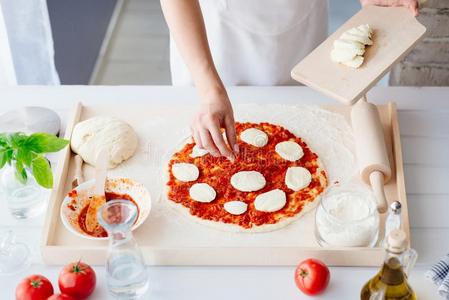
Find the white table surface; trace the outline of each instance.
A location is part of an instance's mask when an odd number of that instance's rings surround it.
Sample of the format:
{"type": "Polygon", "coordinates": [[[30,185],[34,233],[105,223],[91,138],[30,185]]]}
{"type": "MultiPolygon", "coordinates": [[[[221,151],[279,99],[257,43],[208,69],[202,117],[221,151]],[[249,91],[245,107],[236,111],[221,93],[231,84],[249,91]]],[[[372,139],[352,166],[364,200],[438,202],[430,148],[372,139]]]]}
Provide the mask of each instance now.
{"type": "MultiPolygon", "coordinates": [[[[425,270],[441,256],[449,252],[449,88],[439,88],[377,87],[368,94],[368,100],[378,104],[394,101],[398,103],[401,134],[403,149],[412,238],[412,245],[419,253],[418,263],[411,275],[410,282],[420,299],[439,299],[435,287],[423,277],[425,270]]],[[[151,289],[147,299],[312,299],[298,292],[293,281],[294,267],[172,267],[150,267],[151,289]]],[[[125,103],[133,105],[145,102],[172,105],[175,110],[177,102],[196,104],[197,96],[193,88],[119,86],[115,87],[72,86],[54,87],[29,86],[25,87],[0,87],[0,113],[25,105],[44,106],[54,109],[62,118],[63,126],[74,102],[80,100],[87,104],[108,103],[125,103]]],[[[12,228],[22,240],[26,241],[33,253],[33,264],[24,272],[0,279],[0,299],[14,299],[14,289],[19,280],[29,274],[39,273],[51,279],[57,291],[57,278],[60,267],[44,266],[40,259],[39,246],[44,216],[24,221],[16,221],[9,214],[4,201],[0,198],[0,229],[12,228]]],[[[228,90],[233,103],[257,103],[312,104],[335,103],[335,101],[304,87],[235,87],[228,90]]],[[[359,292],[363,284],[376,272],[376,268],[358,268],[332,267],[331,272],[331,282],[326,292],[315,299],[359,299],[359,292]]],[[[105,281],[104,266],[95,266],[98,282],[95,292],[89,299],[108,299],[105,281]]]]}

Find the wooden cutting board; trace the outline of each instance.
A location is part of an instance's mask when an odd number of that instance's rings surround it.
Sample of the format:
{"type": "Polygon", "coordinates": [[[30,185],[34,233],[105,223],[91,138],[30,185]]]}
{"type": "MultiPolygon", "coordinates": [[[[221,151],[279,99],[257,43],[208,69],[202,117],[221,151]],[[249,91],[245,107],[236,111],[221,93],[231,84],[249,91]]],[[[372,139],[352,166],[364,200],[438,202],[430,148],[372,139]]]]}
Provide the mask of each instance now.
{"type": "Polygon", "coordinates": [[[420,24],[407,8],[399,7],[386,7],[368,6],[363,8],[305,58],[294,67],[291,73],[292,78],[325,94],[337,99],[346,104],[352,104],[359,99],[387,73],[393,65],[401,59],[419,42],[426,32],[426,28],[420,24]],[[331,61],[330,54],[333,47],[333,42],[340,37],[342,33],[351,28],[362,24],[369,24],[374,31],[373,45],[368,47],[365,53],[365,60],[361,68],[355,69],[331,61]]]}

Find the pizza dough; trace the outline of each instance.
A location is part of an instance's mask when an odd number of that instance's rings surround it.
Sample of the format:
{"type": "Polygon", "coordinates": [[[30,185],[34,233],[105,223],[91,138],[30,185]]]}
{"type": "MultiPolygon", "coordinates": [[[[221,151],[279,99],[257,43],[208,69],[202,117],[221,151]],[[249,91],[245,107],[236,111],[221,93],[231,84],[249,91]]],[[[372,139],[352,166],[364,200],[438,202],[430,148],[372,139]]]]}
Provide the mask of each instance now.
{"type": "Polygon", "coordinates": [[[300,167],[289,167],[286,172],[285,179],[285,183],[287,187],[295,191],[298,191],[308,186],[311,182],[312,178],[311,174],[306,168],[300,167]]]}
{"type": "Polygon", "coordinates": [[[286,202],[286,196],[285,192],[279,189],[275,189],[268,192],[260,194],[256,197],[254,203],[255,209],[264,212],[274,212],[279,210],[285,206],[286,202]]]}
{"type": "Polygon", "coordinates": [[[101,116],[91,118],[76,124],[73,130],[71,141],[71,147],[73,151],[81,156],[84,161],[94,166],[99,149],[105,148],[109,154],[108,163],[108,167],[113,168],[129,158],[135,153],[138,143],[138,139],[136,133],[130,125],[114,117],[102,117],[101,116]]]}
{"type": "Polygon", "coordinates": [[[265,186],[266,182],[264,176],[260,173],[256,171],[241,171],[232,175],[230,182],[233,187],[238,190],[244,192],[251,192],[256,191],[261,189],[265,186]]]}
{"type": "Polygon", "coordinates": [[[199,174],[199,170],[194,164],[186,163],[176,163],[172,165],[172,172],[176,179],[177,179],[183,182],[187,182],[194,181],[198,178],[199,174]]]}
{"type": "Polygon", "coordinates": [[[239,142],[240,153],[244,155],[237,155],[233,161],[224,158],[210,159],[192,159],[191,155],[194,144],[190,141],[174,153],[168,163],[166,192],[169,205],[178,212],[195,222],[215,229],[232,232],[242,232],[246,233],[267,232],[280,229],[300,218],[316,206],[320,195],[327,186],[327,176],[318,156],[312,151],[304,140],[282,126],[265,122],[261,123],[242,123],[236,122],[235,127],[239,142]],[[312,175],[312,182],[307,189],[296,191],[286,187],[285,178],[288,167],[307,166],[312,175]],[[207,186],[197,186],[196,182],[181,182],[173,175],[172,166],[178,163],[194,163],[200,171],[199,181],[207,186]],[[269,139],[265,147],[259,148],[245,142],[240,139],[241,132],[251,128],[259,128],[268,135],[269,139]],[[275,150],[276,144],[287,141],[293,142],[302,150],[303,156],[300,160],[290,161],[283,159],[275,150]],[[248,177],[260,178],[259,186],[248,188],[248,177]],[[257,189],[257,191],[245,191],[257,189]]]}
{"type": "Polygon", "coordinates": [[[201,148],[196,145],[192,148],[192,153],[191,151],[190,157],[194,158],[199,157],[201,157],[209,153],[207,150],[201,148]]]}
{"type": "Polygon", "coordinates": [[[281,156],[284,159],[290,161],[295,161],[299,159],[304,155],[303,150],[300,145],[295,142],[291,141],[286,141],[278,143],[275,147],[275,150],[277,154],[281,156]]]}
{"type": "Polygon", "coordinates": [[[216,192],[211,186],[206,183],[195,183],[197,184],[193,184],[189,190],[189,194],[192,199],[196,201],[205,203],[212,202],[215,198],[216,196],[216,192]]]}
{"type": "Polygon", "coordinates": [[[268,135],[264,132],[258,129],[254,128],[250,128],[245,130],[240,134],[240,139],[246,143],[257,147],[264,147],[268,142],[268,135]]]}
{"type": "Polygon", "coordinates": [[[343,33],[340,38],[334,41],[334,47],[331,53],[331,60],[338,63],[354,68],[358,68],[362,65],[364,60],[365,46],[373,44],[372,39],[372,31],[368,24],[364,24],[357,27],[352,28],[343,33]]]}
{"type": "Polygon", "coordinates": [[[246,212],[248,206],[247,203],[240,201],[229,201],[224,204],[224,209],[229,213],[235,215],[240,215],[246,212]]]}

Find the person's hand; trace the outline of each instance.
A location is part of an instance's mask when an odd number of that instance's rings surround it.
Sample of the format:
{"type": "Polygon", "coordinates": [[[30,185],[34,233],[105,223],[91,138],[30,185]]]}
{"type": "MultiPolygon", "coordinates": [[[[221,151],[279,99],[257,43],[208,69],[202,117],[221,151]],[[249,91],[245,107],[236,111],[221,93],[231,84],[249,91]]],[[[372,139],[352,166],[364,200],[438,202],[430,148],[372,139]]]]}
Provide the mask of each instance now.
{"type": "Polygon", "coordinates": [[[197,145],[201,148],[208,150],[212,155],[217,156],[223,155],[233,160],[234,153],[238,154],[238,148],[236,144],[235,127],[232,107],[223,84],[215,67],[210,50],[203,18],[199,1],[181,1],[161,0],[161,5],[166,19],[170,29],[170,34],[174,38],[176,45],[182,56],[189,70],[196,88],[201,100],[200,109],[193,121],[191,127],[192,135],[197,145]],[[222,136],[221,128],[225,128],[226,138],[222,136]]]}
{"type": "Polygon", "coordinates": [[[209,151],[214,156],[218,156],[222,155],[231,159],[234,157],[234,153],[238,153],[238,148],[236,142],[233,111],[232,106],[225,90],[221,92],[215,92],[210,95],[203,98],[200,104],[200,108],[191,125],[192,134],[196,144],[201,148],[209,151]],[[225,128],[227,142],[226,142],[220,128],[225,128]]]}
{"type": "Polygon", "coordinates": [[[360,0],[362,6],[368,5],[387,6],[403,6],[409,8],[416,17],[419,13],[419,1],[417,0],[360,0]]]}

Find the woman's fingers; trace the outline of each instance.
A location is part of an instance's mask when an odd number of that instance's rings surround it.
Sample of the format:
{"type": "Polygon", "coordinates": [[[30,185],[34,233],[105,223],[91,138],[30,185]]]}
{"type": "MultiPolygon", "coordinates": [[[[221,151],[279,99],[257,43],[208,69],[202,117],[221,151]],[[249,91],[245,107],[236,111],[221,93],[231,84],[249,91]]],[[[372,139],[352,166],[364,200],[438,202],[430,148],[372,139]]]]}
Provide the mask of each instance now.
{"type": "Polygon", "coordinates": [[[199,129],[199,133],[201,140],[203,148],[204,149],[210,152],[212,155],[217,157],[220,156],[220,152],[219,151],[216,147],[214,143],[210,133],[207,128],[206,128],[203,127],[199,129]]]}
{"type": "Polygon", "coordinates": [[[419,13],[419,1],[417,0],[361,0],[362,7],[363,6],[368,5],[389,6],[394,6],[392,7],[399,6],[403,6],[409,8],[416,17],[419,13]]]}
{"type": "Polygon", "coordinates": [[[209,94],[200,102],[200,108],[193,121],[192,126],[192,132],[194,135],[194,139],[201,143],[202,148],[209,151],[213,156],[225,156],[230,159],[234,158],[233,148],[229,148],[235,144],[235,135],[232,106],[227,95],[225,89],[221,93],[215,94],[209,94]],[[227,131],[226,136],[221,132],[224,127],[227,131]],[[229,147],[226,141],[227,139],[230,145],[229,147]]]}
{"type": "Polygon", "coordinates": [[[199,148],[203,149],[204,147],[202,143],[200,135],[198,131],[195,127],[192,126],[191,128],[191,132],[195,143],[199,148]]]}
{"type": "Polygon", "coordinates": [[[417,1],[412,1],[412,2],[409,7],[411,9],[415,16],[418,16],[419,14],[419,2],[417,1]]]}
{"type": "Polygon", "coordinates": [[[224,157],[232,158],[234,157],[232,151],[226,144],[223,135],[221,131],[220,126],[218,121],[217,121],[209,125],[209,131],[216,146],[219,150],[221,155],[226,156],[224,157]]]}
{"type": "Polygon", "coordinates": [[[232,116],[229,116],[225,118],[225,126],[226,136],[228,143],[230,147],[234,152],[236,154],[238,154],[239,153],[239,149],[237,143],[236,144],[236,139],[235,124],[234,120],[232,116]]]}

